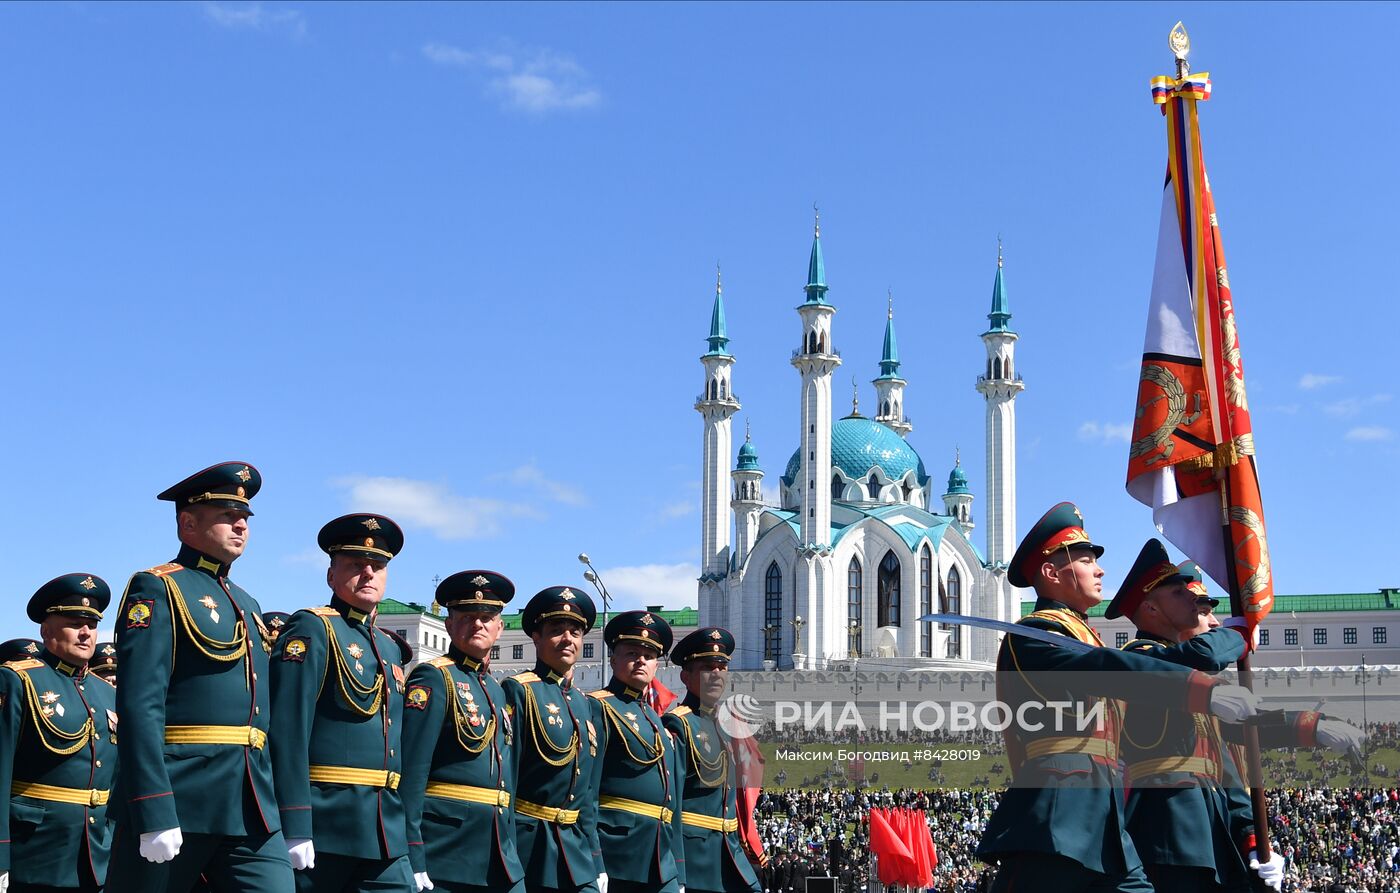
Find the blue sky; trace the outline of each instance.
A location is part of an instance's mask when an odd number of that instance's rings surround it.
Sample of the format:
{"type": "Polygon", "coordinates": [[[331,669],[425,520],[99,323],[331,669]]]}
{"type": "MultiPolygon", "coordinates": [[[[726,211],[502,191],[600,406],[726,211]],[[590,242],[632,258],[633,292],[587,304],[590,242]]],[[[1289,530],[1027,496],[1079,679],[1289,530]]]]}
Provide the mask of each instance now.
{"type": "Polygon", "coordinates": [[[1201,117],[1238,311],[1279,593],[1363,591],[1400,584],[1391,539],[1398,423],[1392,378],[1397,135],[1388,65],[1400,12],[1395,5],[1138,4],[1126,5],[353,5],[220,2],[140,5],[74,3],[0,6],[0,73],[6,86],[0,282],[7,309],[7,435],[0,444],[0,537],[8,563],[0,637],[29,632],[22,605],[39,584],[69,570],[97,572],[119,589],[131,573],[175,554],[171,509],[153,494],[215,460],[247,459],[265,474],[250,547],[234,574],[270,610],[322,602],[326,592],[314,535],[325,520],[350,510],[384,511],[405,526],[408,546],[391,568],[390,594],[426,602],[435,576],[478,565],[504,571],[526,596],[551,583],[582,583],[575,554],[587,550],[622,603],[694,604],[698,530],[701,365],[716,262],[723,265],[737,395],[772,484],[798,437],[797,377],[786,360],[796,341],[814,201],[820,203],[842,396],[854,374],[870,406],[887,297],[892,289],[915,445],[934,475],[946,475],[958,445],[977,496],[983,493],[983,401],[975,392],[999,232],[1026,390],[1019,400],[1021,529],[1060,498],[1080,503],[1115,585],[1153,528],[1122,486],[1165,161],[1164,129],[1147,82],[1172,68],[1165,37],[1178,17],[1191,29],[1194,69],[1211,71],[1216,91],[1201,117]]]}

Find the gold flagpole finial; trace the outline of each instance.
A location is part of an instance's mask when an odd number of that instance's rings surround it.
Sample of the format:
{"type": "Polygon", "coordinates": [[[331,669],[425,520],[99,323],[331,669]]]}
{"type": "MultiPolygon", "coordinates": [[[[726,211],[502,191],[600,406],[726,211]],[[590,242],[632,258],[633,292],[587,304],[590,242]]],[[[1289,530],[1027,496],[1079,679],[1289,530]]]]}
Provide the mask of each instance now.
{"type": "Polygon", "coordinates": [[[1169,34],[1169,46],[1177,60],[1177,79],[1183,79],[1189,72],[1189,65],[1186,60],[1190,50],[1190,42],[1188,34],[1182,22],[1178,21],[1169,34]]]}

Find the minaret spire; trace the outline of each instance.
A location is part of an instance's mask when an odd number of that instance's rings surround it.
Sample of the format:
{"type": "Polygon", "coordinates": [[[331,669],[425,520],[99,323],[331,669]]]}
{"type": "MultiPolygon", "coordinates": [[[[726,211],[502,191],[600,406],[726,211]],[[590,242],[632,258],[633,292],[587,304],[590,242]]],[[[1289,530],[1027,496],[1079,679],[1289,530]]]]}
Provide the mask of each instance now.
{"type": "Polygon", "coordinates": [[[1011,332],[1008,324],[1012,315],[1009,310],[1003,273],[1004,261],[1002,240],[999,235],[998,241],[997,268],[993,290],[991,311],[988,315],[991,325],[989,331],[996,332],[1011,332]]]}
{"type": "Polygon", "coordinates": [[[702,415],[701,570],[698,598],[700,614],[706,624],[717,625],[733,621],[727,612],[725,593],[730,564],[730,509],[725,478],[732,456],[732,417],[741,407],[732,390],[732,368],[736,360],[729,351],[720,272],[717,264],[714,302],[707,341],[709,350],[699,358],[704,368],[703,392],[696,398],[694,408],[702,415]]]}
{"type": "Polygon", "coordinates": [[[875,419],[903,436],[907,436],[912,430],[912,424],[903,414],[903,390],[906,384],[899,374],[900,364],[893,320],[893,307],[892,288],[887,291],[888,302],[886,323],[880,363],[880,375],[873,380],[877,393],[877,411],[875,419]]]}
{"type": "Polygon", "coordinates": [[[716,264],[716,278],[715,297],[712,312],[709,337],[707,338],[709,345],[709,355],[729,355],[727,329],[722,293],[722,279],[719,265],[716,264]]]}
{"type": "Polygon", "coordinates": [[[814,303],[821,304],[825,303],[825,295],[828,289],[825,280],[824,260],[820,240],[820,220],[818,207],[814,203],[814,237],[809,262],[808,284],[804,287],[807,294],[807,303],[814,303]]]}

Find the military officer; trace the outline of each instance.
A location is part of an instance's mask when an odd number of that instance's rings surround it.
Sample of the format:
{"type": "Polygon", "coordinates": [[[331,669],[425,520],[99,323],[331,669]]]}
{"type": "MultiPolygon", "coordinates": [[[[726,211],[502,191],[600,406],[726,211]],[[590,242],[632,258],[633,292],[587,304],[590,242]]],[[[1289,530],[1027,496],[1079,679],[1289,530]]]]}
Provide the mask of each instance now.
{"type": "Polygon", "coordinates": [[[269,640],[271,644],[275,645],[277,638],[290,620],[292,616],[286,612],[276,611],[270,611],[264,613],[263,617],[264,623],[269,633],[269,640]]]}
{"type": "Polygon", "coordinates": [[[299,891],[411,890],[403,800],[399,790],[402,759],[400,740],[405,676],[398,644],[375,624],[375,609],[384,596],[389,561],[403,548],[403,534],[396,523],[379,514],[350,514],[328,522],[318,534],[318,546],[331,557],[326,580],[333,594],[329,605],[297,611],[278,637],[272,660],[273,764],[287,846],[299,891]]]}
{"type": "Polygon", "coordinates": [[[488,570],[467,570],[449,576],[436,588],[435,601],[447,609],[446,630],[452,642],[449,654],[418,666],[408,680],[404,726],[404,799],[407,812],[409,853],[417,890],[434,889],[460,893],[520,893],[524,887],[524,872],[517,855],[515,814],[511,807],[517,765],[513,731],[502,686],[490,675],[486,661],[504,627],[501,612],[514,596],[514,585],[504,575],[488,570]]]}
{"type": "Polygon", "coordinates": [[[120,757],[112,810],[116,824],[109,881],[110,890],[184,893],[206,870],[216,891],[291,892],[292,882],[278,814],[267,741],[270,706],[267,683],[268,647],[259,603],[229,578],[230,566],[244,553],[249,533],[250,501],[262,486],[259,471],[245,462],[225,462],[196,473],[158,495],[174,503],[180,549],[174,561],[135,574],[127,586],[117,621],[117,650],[123,677],[116,700],[125,731],[119,737],[120,757]]]}
{"type": "Polygon", "coordinates": [[[686,881],[681,815],[681,791],[685,778],[676,744],[645,697],[655,674],[659,657],[671,648],[673,637],[668,622],[650,611],[629,611],[618,614],[605,627],[603,637],[610,650],[611,679],[606,688],[589,693],[598,703],[601,767],[598,794],[599,809],[597,831],[609,893],[653,893],[684,890],[686,881]]]}
{"type": "Polygon", "coordinates": [[[729,661],[736,644],[732,633],[718,627],[702,627],[685,636],[670,652],[671,663],[681,667],[681,679],[688,693],[662,717],[664,726],[674,736],[683,769],[682,818],[687,887],[690,893],[760,891],[751,861],[759,857],[747,855],[740,836],[735,774],[729,740],[715,719],[716,708],[727,686],[729,661]]]}
{"type": "MultiPolygon", "coordinates": [[[[1080,890],[1150,890],[1138,855],[1124,829],[1122,780],[1118,767],[1118,734],[1121,722],[1113,700],[1100,704],[1106,720],[1078,731],[1078,724],[1057,724],[1034,709],[1004,731],[1014,778],[986,827],[978,851],[979,859],[1001,862],[993,890],[1008,891],[1032,886],[1064,893],[1080,890]]],[[[1034,705],[1069,702],[1088,715],[1090,702],[1104,698],[1151,698],[1162,704],[1191,712],[1210,713],[1238,722],[1256,713],[1257,698],[1240,687],[1223,685],[1211,676],[1143,655],[1106,648],[1087,622],[1086,611],[1101,601],[1101,548],[1090,540],[1077,507],[1063,502],[1046,513],[1022,540],[1007,571],[1012,586],[1035,588],[1036,609],[1019,623],[1094,646],[1087,652],[1014,635],[1005,635],[998,656],[998,697],[1018,719],[1034,705]],[[1046,672],[1079,670],[1132,670],[1149,672],[1046,672]]]]}
{"type": "Polygon", "coordinates": [[[108,642],[97,646],[93,658],[88,665],[89,672],[96,675],[115,686],[117,671],[117,650],[114,644],[108,642]]]}
{"type": "Polygon", "coordinates": [[[107,583],[93,574],[76,573],[63,575],[41,586],[29,600],[27,614],[39,626],[43,644],[37,656],[6,662],[0,670],[0,822],[0,888],[15,893],[66,890],[97,891],[106,880],[110,844],[106,810],[116,760],[116,696],[112,686],[87,670],[96,642],[96,628],[112,596],[107,583]]]}
{"type": "Polygon", "coordinates": [[[0,643],[0,663],[16,660],[37,658],[42,650],[42,644],[37,640],[25,638],[17,638],[0,643]]]}
{"type": "MultiPolygon", "coordinates": [[[[1238,726],[1222,726],[1213,717],[1189,714],[1148,703],[1134,703],[1126,709],[1121,748],[1129,789],[1125,814],[1129,832],[1156,893],[1182,893],[1249,889],[1250,869],[1276,890],[1281,883],[1286,860],[1278,851],[1263,865],[1256,857],[1252,808],[1227,745],[1233,740],[1242,744],[1238,726]]],[[[1172,563],[1163,544],[1152,538],[1145,545],[1104,616],[1131,618],[1138,631],[1124,649],[1212,673],[1222,671],[1246,652],[1245,622],[1234,616],[1202,633],[1201,603],[1212,609],[1200,570],[1193,562],[1172,563]]],[[[1316,713],[1264,713],[1259,724],[1262,746],[1312,746],[1320,741],[1332,741],[1344,749],[1359,741],[1359,730],[1316,713]]]]}
{"type": "Polygon", "coordinates": [[[534,595],[521,614],[522,629],[531,637],[536,655],[535,669],[509,677],[502,684],[514,735],[518,767],[515,794],[517,849],[528,893],[547,891],[606,893],[597,841],[597,775],[599,731],[594,715],[594,702],[573,685],[573,668],[581,652],[583,636],[592,628],[597,612],[588,594],[563,586],[552,586],[534,595]]]}

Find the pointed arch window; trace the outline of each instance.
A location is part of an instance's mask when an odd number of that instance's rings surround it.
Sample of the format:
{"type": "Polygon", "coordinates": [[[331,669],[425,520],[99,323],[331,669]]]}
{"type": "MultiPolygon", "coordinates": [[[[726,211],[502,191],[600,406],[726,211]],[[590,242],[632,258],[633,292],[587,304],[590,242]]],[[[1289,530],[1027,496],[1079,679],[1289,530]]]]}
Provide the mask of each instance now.
{"type": "MultiPolygon", "coordinates": [[[[919,580],[919,603],[920,617],[933,612],[932,589],[932,554],[926,542],[920,551],[919,580]]],[[[928,622],[920,622],[920,657],[932,658],[932,624],[928,622]]]]}
{"type": "Polygon", "coordinates": [[[833,474],[831,482],[831,496],[833,500],[841,500],[844,496],[844,483],[839,474],[833,474]]]}
{"type": "Polygon", "coordinates": [[[1002,366],[1001,357],[994,358],[993,367],[994,373],[993,377],[996,379],[1002,379],[1002,366]]]}
{"type": "Polygon", "coordinates": [[[859,560],[853,556],[848,566],[848,632],[852,654],[858,656],[862,649],[863,574],[859,560]]]}
{"type": "Polygon", "coordinates": [[[876,474],[872,472],[868,481],[868,485],[869,497],[871,501],[878,501],[879,497],[880,485],[876,474]]]}
{"type": "Polygon", "coordinates": [[[901,564],[892,550],[887,552],[879,566],[877,581],[877,613],[879,626],[901,626],[901,564]]]}
{"type": "MultiPolygon", "coordinates": [[[[960,575],[957,567],[951,567],[948,574],[943,600],[943,612],[950,614],[961,614],[961,592],[960,575]]],[[[944,625],[949,632],[947,651],[947,658],[957,658],[961,656],[962,634],[962,627],[958,625],[944,625]]]]}
{"type": "Polygon", "coordinates": [[[720,379],[719,384],[719,395],[720,399],[727,399],[728,395],[728,390],[727,381],[720,379]]]}
{"type": "Polygon", "coordinates": [[[764,659],[776,661],[778,657],[782,619],[782,573],[775,560],[769,566],[765,575],[765,600],[764,659]]]}

